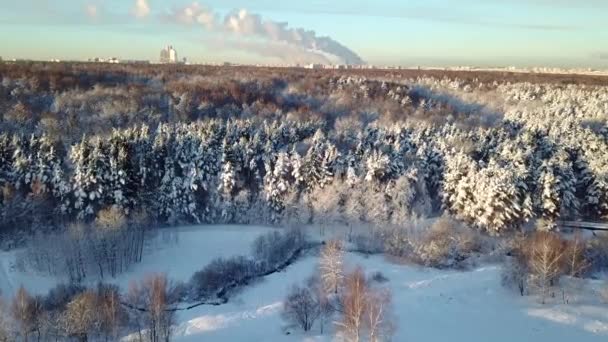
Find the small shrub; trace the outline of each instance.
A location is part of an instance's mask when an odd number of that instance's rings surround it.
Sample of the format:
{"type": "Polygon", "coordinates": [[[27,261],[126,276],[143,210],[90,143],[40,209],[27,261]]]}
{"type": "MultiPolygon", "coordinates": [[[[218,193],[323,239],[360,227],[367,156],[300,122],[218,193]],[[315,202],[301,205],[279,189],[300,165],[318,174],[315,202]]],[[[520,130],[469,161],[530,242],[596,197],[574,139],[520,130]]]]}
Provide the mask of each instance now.
{"type": "Polygon", "coordinates": [[[299,229],[291,229],[283,233],[276,231],[271,232],[261,236],[256,239],[253,244],[253,255],[256,262],[265,270],[270,270],[278,266],[283,263],[295,253],[295,252],[304,247],[306,240],[304,233],[299,229]]]}
{"type": "Polygon", "coordinates": [[[313,293],[310,288],[294,285],[289,292],[287,297],[284,302],[282,315],[285,320],[298,326],[305,331],[311,330],[315,322],[321,315],[321,311],[319,303],[316,297],[313,293]]]}
{"type": "Polygon", "coordinates": [[[424,265],[432,267],[448,267],[465,260],[473,253],[481,250],[481,245],[477,234],[473,231],[446,217],[442,217],[433,224],[430,229],[422,238],[415,251],[417,259],[424,265]]]}
{"type": "Polygon", "coordinates": [[[388,281],[389,280],[382,272],[378,271],[372,274],[371,278],[374,282],[379,283],[384,283],[388,281]]]}
{"type": "Polygon", "coordinates": [[[402,258],[413,255],[414,249],[414,243],[411,236],[406,227],[402,226],[394,226],[388,230],[384,237],[384,248],[385,252],[392,256],[399,258],[402,258]]]}
{"type": "Polygon", "coordinates": [[[516,290],[523,296],[526,294],[527,284],[528,270],[524,267],[526,266],[514,260],[510,260],[504,263],[501,276],[501,281],[502,285],[508,288],[516,290]]]}
{"type": "Polygon", "coordinates": [[[358,252],[370,255],[383,253],[385,251],[384,246],[384,241],[383,236],[378,233],[374,233],[364,234],[359,234],[354,237],[353,240],[355,247],[358,252]]]}
{"type": "Polygon", "coordinates": [[[188,298],[190,287],[187,283],[181,282],[176,282],[172,287],[170,293],[169,291],[167,300],[169,304],[175,304],[185,300],[188,298]]]}
{"type": "Polygon", "coordinates": [[[76,296],[80,294],[86,290],[86,288],[80,285],[72,284],[67,285],[63,284],[60,284],[50,290],[49,290],[48,294],[43,298],[43,306],[45,309],[50,311],[55,310],[63,310],[68,303],[76,296]]]}
{"type": "Polygon", "coordinates": [[[241,256],[227,259],[219,258],[214,260],[202,270],[194,274],[190,281],[190,286],[196,299],[211,297],[228,285],[241,282],[248,277],[252,276],[256,269],[255,263],[251,260],[241,256]]]}
{"type": "Polygon", "coordinates": [[[99,211],[95,220],[96,226],[102,229],[113,230],[121,228],[125,226],[126,222],[126,217],[124,213],[119,209],[115,207],[111,207],[99,211]]]}
{"type": "Polygon", "coordinates": [[[429,230],[422,238],[416,249],[416,256],[423,265],[434,267],[441,267],[450,266],[453,262],[456,252],[456,241],[454,237],[455,233],[454,228],[446,218],[441,218],[432,225],[429,230]]]}
{"type": "Polygon", "coordinates": [[[464,257],[477,252],[481,252],[482,248],[481,241],[478,234],[474,231],[469,229],[462,228],[457,230],[456,241],[456,247],[460,256],[464,257]]]}
{"type": "Polygon", "coordinates": [[[596,272],[605,270],[608,266],[608,234],[602,232],[598,232],[594,238],[590,240],[587,247],[585,251],[585,258],[589,265],[588,272],[596,272]]]}

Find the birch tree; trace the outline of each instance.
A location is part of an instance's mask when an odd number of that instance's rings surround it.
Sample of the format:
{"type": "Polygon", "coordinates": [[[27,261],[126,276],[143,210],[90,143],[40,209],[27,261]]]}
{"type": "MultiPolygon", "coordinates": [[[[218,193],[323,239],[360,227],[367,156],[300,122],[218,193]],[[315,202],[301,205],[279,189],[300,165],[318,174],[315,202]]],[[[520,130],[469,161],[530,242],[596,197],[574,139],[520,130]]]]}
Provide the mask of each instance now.
{"type": "Polygon", "coordinates": [[[326,244],[321,251],[319,268],[322,282],[326,292],[337,294],[339,289],[342,285],[344,277],[343,268],[344,268],[343,261],[343,247],[341,242],[337,240],[330,240],[326,244]]]}

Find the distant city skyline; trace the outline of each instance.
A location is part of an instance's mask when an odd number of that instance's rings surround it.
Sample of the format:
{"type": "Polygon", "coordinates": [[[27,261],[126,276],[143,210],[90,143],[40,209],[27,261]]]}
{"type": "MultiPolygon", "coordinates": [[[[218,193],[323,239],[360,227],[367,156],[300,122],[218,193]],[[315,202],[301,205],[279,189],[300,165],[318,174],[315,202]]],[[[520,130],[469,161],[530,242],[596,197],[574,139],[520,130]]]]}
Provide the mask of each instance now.
{"type": "Polygon", "coordinates": [[[19,58],[46,60],[86,60],[97,57],[115,57],[120,59],[158,61],[161,47],[171,44],[192,62],[229,62],[255,64],[304,64],[308,63],[396,65],[407,66],[488,66],[608,68],[608,0],[413,0],[406,3],[395,0],[377,0],[373,2],[358,0],[312,0],[308,2],[278,2],[267,0],[213,0],[205,2],[145,0],[22,0],[0,4],[0,41],[4,44],[0,54],[4,59],[19,58]]]}
{"type": "Polygon", "coordinates": [[[168,45],[167,47],[162,49],[160,53],[160,56],[159,61],[162,63],[177,63],[178,61],[178,57],[177,52],[172,45],[168,45]]]}

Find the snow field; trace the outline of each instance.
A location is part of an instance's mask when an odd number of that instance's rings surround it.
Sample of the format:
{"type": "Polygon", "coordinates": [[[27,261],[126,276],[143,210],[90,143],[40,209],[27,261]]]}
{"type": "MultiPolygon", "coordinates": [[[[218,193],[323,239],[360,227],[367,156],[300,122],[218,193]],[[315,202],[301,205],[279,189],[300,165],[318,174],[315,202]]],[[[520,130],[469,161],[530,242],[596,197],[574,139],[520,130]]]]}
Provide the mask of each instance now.
{"type": "MultiPolygon", "coordinates": [[[[200,270],[216,258],[250,254],[252,242],[259,236],[273,230],[273,228],[256,226],[207,225],[205,226],[196,226],[160,229],[157,235],[146,242],[142,263],[133,265],[130,271],[119,275],[113,279],[107,278],[103,281],[119,285],[125,291],[132,280],[141,280],[146,274],[155,273],[166,273],[169,279],[175,281],[188,281],[193,274],[200,270]]],[[[67,280],[43,276],[21,271],[15,267],[17,254],[21,250],[15,250],[8,252],[0,252],[0,289],[5,297],[11,297],[21,284],[31,293],[36,294],[45,294],[49,289],[67,280]]],[[[96,284],[99,279],[89,279],[90,285],[96,284]]]]}
{"type": "MultiPolygon", "coordinates": [[[[469,271],[439,270],[391,263],[381,256],[366,257],[355,253],[346,253],[345,260],[348,269],[361,265],[369,275],[380,270],[389,280],[381,285],[391,288],[396,329],[393,341],[495,341],[499,342],[526,341],[575,341],[579,342],[604,341],[608,338],[608,307],[600,302],[597,292],[603,285],[602,281],[567,279],[564,282],[569,303],[564,305],[560,297],[545,305],[538,304],[534,297],[522,297],[501,285],[501,267],[497,265],[485,265],[469,271]]],[[[331,328],[321,337],[318,325],[308,334],[287,327],[281,316],[282,302],[292,284],[301,284],[317,270],[318,257],[309,254],[283,271],[269,276],[241,289],[231,297],[228,303],[220,306],[203,306],[177,313],[177,322],[174,328],[174,340],[180,342],[209,341],[331,341],[335,339],[331,328]]],[[[125,289],[132,279],[141,279],[146,273],[165,271],[172,280],[185,281],[215,258],[249,254],[252,240],[273,228],[246,226],[198,226],[162,231],[147,244],[144,261],[113,281],[125,289]]],[[[61,280],[24,273],[14,267],[15,251],[0,253],[0,288],[7,297],[22,283],[31,293],[42,294],[61,280]]]]}
{"type": "MultiPolygon", "coordinates": [[[[381,285],[390,287],[393,297],[393,309],[398,327],[393,341],[424,341],[437,342],[449,340],[458,341],[496,341],[500,342],[525,341],[605,341],[608,336],[608,308],[591,298],[592,303],[554,304],[540,305],[531,297],[521,297],[502,286],[500,282],[501,266],[491,265],[464,272],[428,269],[389,263],[383,257],[377,256],[366,258],[358,254],[348,253],[345,261],[350,268],[360,264],[368,275],[380,270],[390,281],[381,285]]],[[[317,325],[309,335],[289,328],[290,335],[285,334],[285,324],[281,318],[281,303],[291,285],[303,282],[316,271],[318,261],[316,257],[309,256],[296,263],[283,272],[271,275],[260,282],[244,289],[226,305],[211,307],[201,307],[178,314],[178,324],[175,331],[175,341],[190,342],[205,340],[223,341],[334,341],[332,332],[321,336],[317,325]]]]}

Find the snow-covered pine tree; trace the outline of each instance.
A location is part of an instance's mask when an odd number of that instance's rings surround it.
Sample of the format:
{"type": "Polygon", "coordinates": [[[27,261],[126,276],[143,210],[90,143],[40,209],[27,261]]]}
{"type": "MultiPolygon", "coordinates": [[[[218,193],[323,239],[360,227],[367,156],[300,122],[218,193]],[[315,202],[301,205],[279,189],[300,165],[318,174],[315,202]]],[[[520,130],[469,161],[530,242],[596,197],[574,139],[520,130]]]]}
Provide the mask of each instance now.
{"type": "Polygon", "coordinates": [[[74,208],[77,219],[87,219],[93,216],[99,208],[103,207],[104,203],[104,198],[107,187],[106,179],[109,172],[109,164],[107,161],[107,154],[100,139],[96,138],[91,140],[84,138],[79,144],[72,146],[70,153],[70,159],[74,169],[71,180],[73,200],[70,201],[74,208]]]}
{"type": "Polygon", "coordinates": [[[284,152],[279,152],[274,163],[266,162],[266,174],[264,178],[264,189],[266,200],[273,211],[272,220],[277,222],[284,208],[284,197],[290,189],[294,182],[293,179],[289,155],[284,152]]]}

